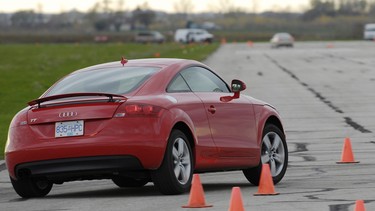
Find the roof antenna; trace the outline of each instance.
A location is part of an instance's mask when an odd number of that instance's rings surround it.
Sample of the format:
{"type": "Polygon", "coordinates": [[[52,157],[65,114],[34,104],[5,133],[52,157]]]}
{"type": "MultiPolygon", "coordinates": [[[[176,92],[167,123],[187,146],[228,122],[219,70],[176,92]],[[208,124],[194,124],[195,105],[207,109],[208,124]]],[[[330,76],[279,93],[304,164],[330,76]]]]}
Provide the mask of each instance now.
{"type": "Polygon", "coordinates": [[[122,55],[121,62],[121,64],[124,66],[128,61],[129,60],[125,59],[122,55]]]}

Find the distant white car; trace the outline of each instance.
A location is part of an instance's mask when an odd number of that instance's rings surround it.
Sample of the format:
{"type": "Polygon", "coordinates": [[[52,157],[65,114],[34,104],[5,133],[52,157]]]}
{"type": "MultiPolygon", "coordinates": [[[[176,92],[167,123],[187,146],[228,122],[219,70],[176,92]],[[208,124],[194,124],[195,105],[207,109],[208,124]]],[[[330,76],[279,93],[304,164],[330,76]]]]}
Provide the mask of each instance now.
{"type": "Polygon", "coordinates": [[[364,39],[367,40],[374,40],[375,38],[375,23],[368,23],[370,24],[366,24],[364,27],[364,39]]]}
{"type": "Polygon", "coordinates": [[[190,29],[180,29],[176,30],[175,34],[174,39],[176,42],[186,43],[197,42],[207,42],[211,43],[213,41],[214,37],[212,34],[203,29],[192,29],[188,28],[190,29]]]}
{"type": "Polygon", "coordinates": [[[288,33],[284,32],[280,32],[282,33],[278,33],[274,34],[270,41],[271,43],[271,47],[273,48],[277,48],[282,46],[293,47],[294,45],[294,37],[288,33]]]}

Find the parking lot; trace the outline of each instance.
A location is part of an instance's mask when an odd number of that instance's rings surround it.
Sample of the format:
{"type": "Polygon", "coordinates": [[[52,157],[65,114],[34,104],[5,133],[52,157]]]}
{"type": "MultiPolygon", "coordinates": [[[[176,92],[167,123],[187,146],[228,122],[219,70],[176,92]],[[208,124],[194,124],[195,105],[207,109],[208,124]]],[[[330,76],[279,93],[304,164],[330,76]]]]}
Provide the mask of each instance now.
{"type": "MultiPolygon", "coordinates": [[[[218,72],[229,84],[232,79],[241,79],[248,85],[244,93],[265,101],[275,106],[283,117],[289,149],[289,167],[283,180],[275,188],[280,194],[276,196],[253,196],[258,188],[248,183],[241,171],[203,174],[201,176],[207,203],[214,207],[199,210],[228,210],[232,186],[241,187],[245,210],[316,210],[339,211],[352,210],[356,200],[363,199],[367,210],[375,210],[375,98],[375,42],[365,41],[353,42],[297,42],[294,48],[271,49],[269,43],[240,43],[226,44],[204,62],[218,72]],[[350,138],[355,159],[360,162],[356,164],[337,164],[341,157],[345,137],[350,138]]],[[[189,193],[175,196],[162,196],[150,183],[142,189],[119,189],[110,180],[73,182],[55,186],[46,198],[22,200],[14,191],[9,181],[4,162],[0,160],[0,210],[172,210],[192,210],[180,208],[188,203],[189,193]]]]}

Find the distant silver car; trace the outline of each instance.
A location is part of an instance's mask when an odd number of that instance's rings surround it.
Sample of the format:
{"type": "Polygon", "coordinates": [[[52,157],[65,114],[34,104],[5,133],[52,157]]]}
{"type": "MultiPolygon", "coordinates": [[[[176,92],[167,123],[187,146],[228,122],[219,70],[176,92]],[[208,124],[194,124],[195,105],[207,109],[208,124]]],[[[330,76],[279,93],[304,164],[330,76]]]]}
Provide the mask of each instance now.
{"type": "Polygon", "coordinates": [[[366,24],[364,27],[364,31],[363,33],[364,35],[364,39],[367,40],[375,40],[375,23],[368,23],[370,24],[366,24]]]}
{"type": "Polygon", "coordinates": [[[277,48],[283,46],[289,47],[293,47],[294,45],[294,37],[288,33],[284,32],[280,33],[278,33],[274,34],[270,41],[271,43],[271,47],[273,48],[277,48]]]}
{"type": "Polygon", "coordinates": [[[137,32],[134,39],[135,39],[135,42],[140,43],[162,43],[166,40],[165,39],[164,35],[157,31],[140,31],[142,32],[137,32]]]}

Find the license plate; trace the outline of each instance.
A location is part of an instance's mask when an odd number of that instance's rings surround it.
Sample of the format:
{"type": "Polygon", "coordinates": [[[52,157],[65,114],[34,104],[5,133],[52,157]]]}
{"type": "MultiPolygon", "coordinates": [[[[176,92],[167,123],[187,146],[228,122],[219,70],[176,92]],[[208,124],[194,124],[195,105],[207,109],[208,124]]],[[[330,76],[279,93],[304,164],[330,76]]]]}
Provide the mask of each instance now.
{"type": "Polygon", "coordinates": [[[84,121],[82,120],[77,120],[79,121],[75,121],[57,122],[55,124],[55,136],[56,138],[63,137],[82,136],[84,133],[84,121]]]}

